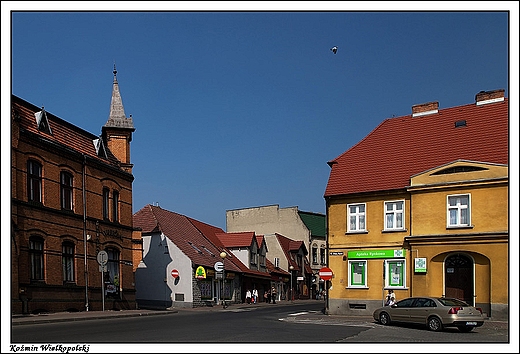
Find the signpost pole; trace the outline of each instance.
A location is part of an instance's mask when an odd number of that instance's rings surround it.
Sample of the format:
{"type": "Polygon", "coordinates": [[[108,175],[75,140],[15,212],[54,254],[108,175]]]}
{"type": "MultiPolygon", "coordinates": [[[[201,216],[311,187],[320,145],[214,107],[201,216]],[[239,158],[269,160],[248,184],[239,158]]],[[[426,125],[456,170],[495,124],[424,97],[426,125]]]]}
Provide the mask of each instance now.
{"type": "Polygon", "coordinates": [[[104,290],[104,272],[103,268],[104,266],[102,264],[101,269],[102,267],[101,276],[101,282],[102,288],[101,286],[102,292],[102,310],[103,312],[105,311],[105,307],[104,290]]]}

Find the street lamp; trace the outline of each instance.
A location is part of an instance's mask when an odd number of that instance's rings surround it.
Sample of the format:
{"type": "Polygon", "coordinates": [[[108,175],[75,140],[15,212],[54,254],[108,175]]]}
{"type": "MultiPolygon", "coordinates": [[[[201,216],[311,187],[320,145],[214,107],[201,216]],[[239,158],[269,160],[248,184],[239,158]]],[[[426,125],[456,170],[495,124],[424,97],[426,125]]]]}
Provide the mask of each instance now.
{"type": "Polygon", "coordinates": [[[224,283],[225,279],[224,260],[225,259],[227,255],[226,252],[222,251],[220,254],[220,256],[222,259],[223,266],[222,271],[222,292],[221,294],[223,307],[224,309],[228,307],[227,306],[225,300],[224,292],[225,288],[225,284],[224,283]]]}
{"type": "Polygon", "coordinates": [[[295,301],[294,300],[293,289],[293,272],[294,268],[292,265],[289,267],[291,274],[291,302],[295,301]]]}

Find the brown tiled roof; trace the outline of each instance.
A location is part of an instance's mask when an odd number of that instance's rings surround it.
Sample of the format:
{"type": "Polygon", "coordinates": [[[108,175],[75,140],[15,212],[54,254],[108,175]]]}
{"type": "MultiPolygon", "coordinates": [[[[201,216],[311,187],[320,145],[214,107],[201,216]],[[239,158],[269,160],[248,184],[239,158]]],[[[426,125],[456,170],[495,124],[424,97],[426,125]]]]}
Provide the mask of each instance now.
{"type": "MultiPolygon", "coordinates": [[[[298,241],[290,239],[282,235],[275,233],[275,237],[276,236],[281,247],[285,254],[289,264],[289,266],[293,266],[295,270],[300,270],[300,268],[297,263],[297,262],[292,259],[291,253],[297,253],[301,248],[306,256],[307,254],[307,250],[303,241],[298,241]]],[[[312,274],[312,269],[311,272],[312,274]]]]}
{"type": "Polygon", "coordinates": [[[237,232],[233,233],[217,233],[216,235],[225,247],[229,248],[246,247],[250,247],[254,241],[256,242],[255,232],[237,232]]]}
{"type": "MultiPolygon", "coordinates": [[[[194,224],[195,223],[200,227],[203,223],[197,222],[192,219],[180,214],[163,209],[158,206],[153,206],[148,204],[133,215],[133,227],[142,229],[143,234],[160,231],[174,243],[185,255],[191,259],[194,265],[200,265],[212,268],[217,261],[222,261],[219,255],[221,250],[208,240],[194,224]]],[[[226,270],[240,272],[240,268],[227,257],[224,261],[224,266],[226,270]]],[[[210,230],[209,224],[207,230],[210,230]]]]}
{"type": "Polygon", "coordinates": [[[13,113],[19,116],[20,134],[32,134],[40,139],[44,140],[59,147],[73,151],[87,156],[102,163],[111,165],[120,169],[120,163],[114,155],[110,151],[106,145],[105,148],[107,155],[107,159],[102,158],[97,155],[93,140],[101,137],[86,131],[54,115],[45,109],[47,118],[52,134],[40,131],[37,126],[35,114],[43,109],[34,105],[12,94],[12,107],[13,113]]]}
{"type": "Polygon", "coordinates": [[[386,119],[370,133],[355,145],[335,159],[329,162],[331,169],[324,196],[329,196],[388,190],[404,189],[409,185],[411,176],[442,165],[459,160],[464,160],[502,164],[508,164],[508,98],[503,101],[481,105],[471,104],[438,110],[438,113],[414,117],[410,115],[386,119]],[[455,122],[466,121],[466,126],[455,128],[455,122]]]}

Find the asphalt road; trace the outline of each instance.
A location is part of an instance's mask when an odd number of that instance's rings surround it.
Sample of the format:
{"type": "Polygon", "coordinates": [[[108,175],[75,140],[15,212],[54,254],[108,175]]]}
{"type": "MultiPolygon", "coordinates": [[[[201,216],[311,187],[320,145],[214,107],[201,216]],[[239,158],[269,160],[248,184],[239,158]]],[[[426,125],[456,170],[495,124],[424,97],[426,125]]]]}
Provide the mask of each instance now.
{"type": "MultiPolygon", "coordinates": [[[[348,344],[349,348],[362,343],[365,352],[368,344],[388,343],[417,344],[421,345],[418,350],[432,349],[434,344],[451,345],[450,351],[465,351],[472,345],[477,345],[479,350],[508,352],[509,339],[509,328],[507,323],[487,323],[469,333],[462,333],[455,329],[447,329],[442,332],[431,332],[425,328],[414,326],[382,326],[369,317],[357,317],[327,316],[322,313],[323,302],[308,302],[289,305],[282,303],[271,306],[233,306],[225,310],[219,308],[209,311],[197,309],[180,309],[176,312],[160,316],[118,317],[69,322],[55,322],[35,324],[27,324],[11,327],[11,343],[29,348],[43,344],[66,345],[88,344],[92,349],[97,348],[104,352],[108,351],[117,352],[124,347],[126,352],[142,352],[177,351],[176,344],[192,345],[225,344],[269,344],[277,348],[299,344],[314,346],[319,345],[322,351],[348,350],[342,346],[348,344]],[[329,344],[333,348],[326,349],[329,344]]],[[[250,350],[245,351],[263,351],[258,349],[250,350]]]]}

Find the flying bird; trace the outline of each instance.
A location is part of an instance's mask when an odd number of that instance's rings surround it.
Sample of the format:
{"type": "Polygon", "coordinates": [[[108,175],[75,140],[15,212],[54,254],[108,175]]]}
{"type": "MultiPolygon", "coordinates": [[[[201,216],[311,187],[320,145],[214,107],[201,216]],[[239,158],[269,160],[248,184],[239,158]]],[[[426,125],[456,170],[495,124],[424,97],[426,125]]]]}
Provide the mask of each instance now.
{"type": "Polygon", "coordinates": [[[335,46],[330,49],[335,55],[337,52],[338,47],[336,46],[335,46]]]}

